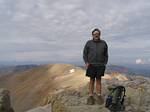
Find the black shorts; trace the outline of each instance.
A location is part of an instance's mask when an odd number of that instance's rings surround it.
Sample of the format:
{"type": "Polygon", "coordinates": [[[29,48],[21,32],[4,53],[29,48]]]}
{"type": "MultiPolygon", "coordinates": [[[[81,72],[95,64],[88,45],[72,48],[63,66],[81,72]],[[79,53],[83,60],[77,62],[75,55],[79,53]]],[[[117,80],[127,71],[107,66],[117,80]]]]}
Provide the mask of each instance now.
{"type": "Polygon", "coordinates": [[[99,77],[104,76],[105,70],[106,67],[102,65],[98,65],[90,64],[86,70],[86,76],[94,78],[101,78],[99,77]]]}

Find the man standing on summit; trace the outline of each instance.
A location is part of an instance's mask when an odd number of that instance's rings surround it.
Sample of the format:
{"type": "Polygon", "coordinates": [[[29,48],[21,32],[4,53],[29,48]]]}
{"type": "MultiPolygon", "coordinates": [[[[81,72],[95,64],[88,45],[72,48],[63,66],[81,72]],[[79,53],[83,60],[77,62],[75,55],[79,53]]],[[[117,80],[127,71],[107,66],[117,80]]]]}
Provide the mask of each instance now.
{"type": "Polygon", "coordinates": [[[97,28],[92,31],[92,39],[87,41],[84,47],[83,53],[83,57],[86,67],[86,76],[89,77],[90,77],[89,90],[89,96],[87,100],[87,104],[92,105],[96,102],[94,101],[97,100],[98,105],[99,104],[103,104],[104,103],[104,99],[102,98],[101,91],[101,76],[104,76],[104,74],[107,62],[108,62],[108,48],[107,44],[104,40],[100,39],[101,33],[101,31],[97,28]],[[94,91],[94,87],[95,81],[96,83],[96,95],[97,97],[95,100],[93,96],[94,91]],[[96,78],[96,81],[95,80],[96,78]]]}

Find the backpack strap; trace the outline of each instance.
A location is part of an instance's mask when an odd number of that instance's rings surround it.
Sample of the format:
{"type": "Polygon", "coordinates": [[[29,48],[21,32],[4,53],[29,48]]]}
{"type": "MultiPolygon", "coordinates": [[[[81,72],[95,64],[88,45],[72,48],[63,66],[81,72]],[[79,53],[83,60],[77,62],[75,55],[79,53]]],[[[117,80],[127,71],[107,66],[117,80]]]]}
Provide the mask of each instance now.
{"type": "Polygon", "coordinates": [[[124,94],[122,100],[121,99],[121,104],[123,104],[124,100],[125,95],[126,96],[125,92],[126,94],[126,90],[125,87],[122,86],[124,94]]]}

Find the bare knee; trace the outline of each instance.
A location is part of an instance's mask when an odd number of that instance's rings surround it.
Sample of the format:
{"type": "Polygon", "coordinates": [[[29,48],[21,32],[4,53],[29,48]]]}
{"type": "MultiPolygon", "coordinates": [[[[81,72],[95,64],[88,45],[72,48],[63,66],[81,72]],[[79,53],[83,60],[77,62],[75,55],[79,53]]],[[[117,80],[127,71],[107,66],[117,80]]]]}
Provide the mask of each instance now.
{"type": "Polygon", "coordinates": [[[101,77],[97,77],[96,80],[97,81],[101,81],[101,77]]]}
{"type": "Polygon", "coordinates": [[[95,78],[90,77],[90,83],[94,83],[95,82],[95,78]]]}

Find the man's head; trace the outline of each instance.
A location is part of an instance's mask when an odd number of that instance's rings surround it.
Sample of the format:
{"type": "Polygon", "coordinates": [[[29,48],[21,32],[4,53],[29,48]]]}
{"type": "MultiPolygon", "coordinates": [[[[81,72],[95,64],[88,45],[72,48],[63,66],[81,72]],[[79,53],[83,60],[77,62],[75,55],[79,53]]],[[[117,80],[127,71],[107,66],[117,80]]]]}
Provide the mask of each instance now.
{"type": "Polygon", "coordinates": [[[101,31],[97,28],[95,28],[92,32],[93,40],[100,40],[101,31]]]}

